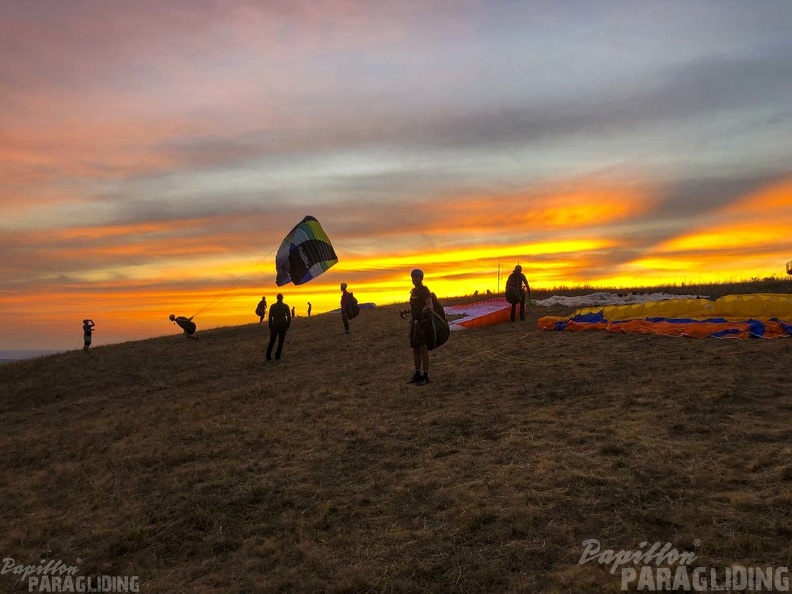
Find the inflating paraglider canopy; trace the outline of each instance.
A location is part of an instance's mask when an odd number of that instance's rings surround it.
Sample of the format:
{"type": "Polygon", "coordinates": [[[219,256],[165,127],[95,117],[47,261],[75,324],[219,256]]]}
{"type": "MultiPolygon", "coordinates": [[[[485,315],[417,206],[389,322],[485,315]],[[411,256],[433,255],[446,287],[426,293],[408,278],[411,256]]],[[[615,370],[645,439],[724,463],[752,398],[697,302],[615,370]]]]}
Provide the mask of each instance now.
{"type": "Polygon", "coordinates": [[[292,281],[296,286],[305,283],[320,275],[339,261],[329,238],[322,228],[317,219],[311,216],[307,216],[289,232],[279,247],[276,257],[276,283],[279,287],[292,281]]]}

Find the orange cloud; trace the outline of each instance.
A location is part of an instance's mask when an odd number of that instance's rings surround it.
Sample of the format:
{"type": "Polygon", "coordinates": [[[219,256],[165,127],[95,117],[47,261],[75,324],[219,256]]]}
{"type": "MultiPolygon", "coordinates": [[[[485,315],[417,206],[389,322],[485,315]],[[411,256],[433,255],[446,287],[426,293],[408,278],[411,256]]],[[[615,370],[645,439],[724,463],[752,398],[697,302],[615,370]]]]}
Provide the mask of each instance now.
{"type": "Polygon", "coordinates": [[[727,278],[736,279],[767,276],[783,273],[783,264],[789,257],[789,230],[792,224],[792,180],[786,180],[770,185],[708,215],[709,223],[693,231],[661,243],[639,258],[618,268],[615,275],[601,279],[605,282],[620,282],[634,285],[647,282],[677,282],[695,277],[696,282],[716,282],[727,278]]]}
{"type": "Polygon", "coordinates": [[[427,231],[441,233],[494,231],[521,231],[526,232],[559,230],[567,230],[602,225],[635,217],[648,211],[656,201],[652,193],[646,188],[612,187],[600,187],[593,184],[583,189],[550,188],[528,193],[505,196],[464,198],[460,199],[449,197],[428,204],[427,211],[437,223],[427,231]]]}
{"type": "Polygon", "coordinates": [[[730,205],[721,211],[725,214],[753,218],[760,218],[764,219],[779,216],[788,221],[792,216],[792,179],[784,179],[747,196],[742,200],[730,205]]]}

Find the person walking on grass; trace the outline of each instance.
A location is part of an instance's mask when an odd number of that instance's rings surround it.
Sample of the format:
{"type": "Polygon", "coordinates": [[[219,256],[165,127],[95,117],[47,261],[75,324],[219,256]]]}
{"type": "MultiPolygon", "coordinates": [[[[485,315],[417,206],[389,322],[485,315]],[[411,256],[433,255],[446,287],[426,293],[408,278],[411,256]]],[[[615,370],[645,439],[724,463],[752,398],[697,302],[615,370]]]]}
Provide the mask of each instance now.
{"type": "Polygon", "coordinates": [[[268,324],[270,332],[270,337],[266,354],[266,361],[272,361],[272,351],[277,338],[278,343],[275,355],[275,360],[280,360],[287,330],[289,329],[291,321],[291,314],[289,306],[283,302],[283,295],[279,293],[276,298],[277,302],[270,307],[269,313],[268,324]]]}
{"type": "Polygon", "coordinates": [[[347,283],[343,282],[340,285],[340,289],[342,294],[340,302],[341,310],[341,315],[345,334],[350,334],[350,330],[348,310],[349,307],[350,295],[347,290],[347,283]]]}
{"type": "Polygon", "coordinates": [[[197,328],[196,324],[192,321],[192,317],[176,316],[174,314],[170,314],[169,319],[180,327],[184,332],[185,338],[192,339],[198,341],[199,337],[194,335],[197,328]]]}
{"type": "Polygon", "coordinates": [[[92,341],[92,337],[93,329],[95,325],[92,319],[83,319],[84,345],[84,351],[88,351],[90,347],[92,341]]]}
{"type": "Polygon", "coordinates": [[[266,316],[267,311],[267,307],[266,296],[263,296],[257,306],[254,313],[260,317],[259,323],[263,322],[263,320],[266,316]]]}
{"type": "Polygon", "coordinates": [[[415,371],[408,383],[419,385],[425,385],[429,383],[429,366],[428,339],[423,322],[427,315],[433,315],[433,304],[431,292],[423,283],[424,273],[419,269],[414,269],[411,273],[413,288],[410,293],[410,331],[409,335],[410,345],[413,351],[415,371]]]}
{"type": "Polygon", "coordinates": [[[525,321],[525,311],[526,293],[530,302],[530,288],[527,280],[525,276],[522,272],[522,267],[518,263],[508,278],[506,284],[506,297],[508,302],[511,303],[511,309],[510,316],[511,322],[515,322],[516,308],[518,302],[520,307],[519,313],[521,321],[525,321]]]}

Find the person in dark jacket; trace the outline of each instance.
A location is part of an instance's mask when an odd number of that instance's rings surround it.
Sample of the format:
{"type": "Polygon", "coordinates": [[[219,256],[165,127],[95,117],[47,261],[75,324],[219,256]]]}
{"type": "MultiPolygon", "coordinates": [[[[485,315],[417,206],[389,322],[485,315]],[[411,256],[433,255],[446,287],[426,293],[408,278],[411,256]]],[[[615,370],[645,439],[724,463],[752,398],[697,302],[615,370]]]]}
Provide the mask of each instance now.
{"type": "Polygon", "coordinates": [[[306,304],[308,305],[307,314],[308,317],[311,317],[312,307],[311,301],[306,304]]]}
{"type": "Polygon", "coordinates": [[[410,294],[410,345],[413,351],[415,370],[414,374],[408,383],[423,385],[430,383],[428,372],[429,362],[427,339],[422,322],[425,316],[433,313],[433,304],[430,290],[423,283],[424,272],[419,269],[414,269],[411,273],[413,288],[410,294]]]}
{"type": "Polygon", "coordinates": [[[525,276],[522,272],[522,267],[518,263],[508,278],[506,284],[506,292],[509,293],[511,291],[515,298],[511,304],[511,311],[510,318],[513,323],[515,320],[517,302],[520,306],[520,320],[525,321],[525,311],[526,292],[530,301],[530,288],[527,280],[525,276]]]}
{"type": "Polygon", "coordinates": [[[350,295],[347,290],[347,283],[343,282],[340,285],[340,289],[342,293],[340,302],[342,322],[343,322],[345,334],[349,334],[350,332],[349,318],[347,312],[348,311],[350,295]]]}
{"type": "Polygon", "coordinates": [[[92,341],[92,337],[93,329],[95,325],[92,319],[85,319],[83,320],[84,342],[84,351],[88,351],[90,347],[92,341]]]}
{"type": "Polygon", "coordinates": [[[197,327],[196,324],[192,321],[192,317],[188,318],[183,316],[175,316],[175,314],[170,314],[169,319],[178,325],[184,332],[185,338],[192,339],[198,341],[199,337],[194,335],[197,327]]]}
{"type": "Polygon", "coordinates": [[[255,310],[255,314],[259,316],[260,320],[260,324],[267,315],[267,307],[266,296],[263,296],[261,300],[258,304],[255,310]]]}
{"type": "Polygon", "coordinates": [[[270,307],[269,312],[268,324],[270,331],[270,338],[266,354],[266,361],[272,361],[272,352],[276,339],[279,340],[275,354],[275,360],[280,360],[286,333],[290,326],[291,320],[291,312],[289,306],[283,302],[283,295],[279,293],[276,298],[277,302],[270,307]]]}

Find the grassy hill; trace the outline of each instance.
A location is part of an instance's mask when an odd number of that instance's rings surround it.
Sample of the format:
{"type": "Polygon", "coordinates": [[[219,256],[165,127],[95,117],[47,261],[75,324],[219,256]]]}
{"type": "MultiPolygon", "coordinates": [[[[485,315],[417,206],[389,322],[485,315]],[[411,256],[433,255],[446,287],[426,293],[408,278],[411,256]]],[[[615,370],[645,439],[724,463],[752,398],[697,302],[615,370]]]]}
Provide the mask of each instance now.
{"type": "MultiPolygon", "coordinates": [[[[280,362],[265,364],[266,331],[258,324],[200,332],[200,343],[176,335],[0,365],[0,521],[0,551],[18,563],[37,564],[41,558],[62,560],[89,575],[138,575],[144,592],[568,592],[619,591],[619,577],[595,562],[579,565],[583,539],[599,539],[604,549],[630,549],[656,541],[697,553],[699,566],[789,566],[792,555],[792,342],[785,340],[716,341],[597,333],[555,333],[536,330],[537,316],[567,314],[570,309],[529,309],[529,321],[454,334],[448,344],[432,353],[431,384],[421,387],[406,385],[413,367],[404,324],[395,305],[362,312],[346,337],[338,315],[295,319],[280,362]]],[[[28,591],[9,575],[0,575],[0,591],[28,591]]]]}

